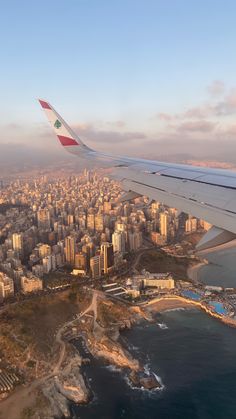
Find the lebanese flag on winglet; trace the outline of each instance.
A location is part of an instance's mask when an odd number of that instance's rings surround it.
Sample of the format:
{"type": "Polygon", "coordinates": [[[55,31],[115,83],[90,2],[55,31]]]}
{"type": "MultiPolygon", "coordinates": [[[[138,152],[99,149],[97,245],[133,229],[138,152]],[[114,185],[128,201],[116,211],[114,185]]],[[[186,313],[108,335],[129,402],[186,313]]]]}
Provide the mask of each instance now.
{"type": "Polygon", "coordinates": [[[39,101],[43,109],[51,109],[51,108],[47,102],[39,99],[39,101]]]}
{"type": "Polygon", "coordinates": [[[63,146],[70,146],[74,145],[78,146],[79,145],[76,141],[75,139],[69,137],[58,135],[57,136],[59,140],[63,146]]]}

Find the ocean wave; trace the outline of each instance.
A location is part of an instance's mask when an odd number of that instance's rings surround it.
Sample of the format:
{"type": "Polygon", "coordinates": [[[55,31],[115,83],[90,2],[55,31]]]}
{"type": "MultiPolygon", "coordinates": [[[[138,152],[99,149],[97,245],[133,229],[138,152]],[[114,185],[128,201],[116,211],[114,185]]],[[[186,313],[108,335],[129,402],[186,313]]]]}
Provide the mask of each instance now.
{"type": "Polygon", "coordinates": [[[162,312],[169,312],[182,311],[186,311],[186,308],[182,307],[178,307],[178,308],[167,309],[162,312]]]}
{"type": "Polygon", "coordinates": [[[103,367],[104,368],[110,371],[110,372],[114,372],[119,373],[123,370],[115,365],[108,365],[103,367]]]}
{"type": "Polygon", "coordinates": [[[143,368],[144,368],[145,375],[146,374],[149,376],[151,372],[150,365],[149,363],[146,363],[143,368]]]}
{"type": "Polygon", "coordinates": [[[139,349],[140,348],[134,345],[129,342],[128,345],[127,344],[129,350],[138,351],[139,349]]]}
{"type": "MultiPolygon", "coordinates": [[[[153,372],[153,374],[159,383],[160,383],[161,387],[160,389],[157,389],[159,391],[164,389],[165,387],[165,385],[164,385],[162,380],[161,377],[153,372]]],[[[156,390],[156,389],[154,390],[155,392],[156,390]]]]}
{"type": "Polygon", "coordinates": [[[168,326],[164,323],[157,323],[157,324],[161,330],[162,328],[163,330],[168,329],[168,326]]]}
{"type": "Polygon", "coordinates": [[[138,387],[134,386],[130,379],[129,380],[129,376],[127,375],[125,375],[124,378],[125,381],[129,387],[133,390],[139,391],[146,392],[146,393],[150,391],[142,387],[138,387]]]}

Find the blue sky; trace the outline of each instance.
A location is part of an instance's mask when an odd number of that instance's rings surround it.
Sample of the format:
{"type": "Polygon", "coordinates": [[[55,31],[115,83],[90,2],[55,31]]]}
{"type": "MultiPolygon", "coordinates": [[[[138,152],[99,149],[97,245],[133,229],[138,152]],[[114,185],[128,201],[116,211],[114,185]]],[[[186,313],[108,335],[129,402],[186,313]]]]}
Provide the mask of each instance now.
{"type": "MultiPolygon", "coordinates": [[[[117,143],[120,148],[118,131],[122,133],[121,143],[127,133],[138,133],[136,145],[139,154],[149,144],[164,146],[165,136],[171,140],[167,152],[171,151],[171,145],[175,140],[174,153],[178,144],[191,152],[190,142],[195,143],[195,149],[204,141],[214,139],[216,146],[223,137],[232,145],[236,131],[234,123],[236,110],[236,61],[235,50],[236,28],[235,23],[236,1],[204,0],[112,0],[43,0],[39,1],[21,0],[2,1],[0,18],[1,60],[1,75],[0,79],[2,143],[40,141],[45,145],[46,137],[51,135],[35,99],[40,96],[50,101],[64,116],[93,142],[98,141],[102,149],[102,133],[117,135],[117,143]],[[186,113],[193,108],[205,108],[205,114],[200,118],[186,117],[186,113]],[[225,114],[207,110],[230,102],[231,106],[225,114]],[[206,128],[206,122],[215,126],[206,128]],[[159,114],[169,115],[166,119],[159,114]]],[[[115,147],[106,140],[104,144],[115,147]]],[[[128,149],[127,143],[123,149],[128,149]]]]}

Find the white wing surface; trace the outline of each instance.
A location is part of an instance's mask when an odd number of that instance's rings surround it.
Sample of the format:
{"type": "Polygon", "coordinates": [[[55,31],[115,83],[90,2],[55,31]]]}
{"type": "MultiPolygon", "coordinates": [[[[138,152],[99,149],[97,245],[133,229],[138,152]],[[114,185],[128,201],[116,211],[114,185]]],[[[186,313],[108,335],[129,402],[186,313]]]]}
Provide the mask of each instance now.
{"type": "MultiPolygon", "coordinates": [[[[125,191],[147,196],[152,199],[162,202],[168,206],[175,207],[198,218],[203,219],[216,227],[210,237],[211,246],[218,245],[229,241],[236,237],[236,172],[218,169],[203,168],[187,165],[174,164],[128,157],[122,156],[115,156],[93,150],[85,145],[47,101],[39,100],[54,131],[62,145],[68,151],[83,159],[87,159],[88,166],[92,162],[93,167],[108,167],[112,168],[112,176],[120,180],[122,186],[125,191]],[[221,233],[226,230],[226,234],[221,233]]],[[[203,247],[206,247],[207,236],[204,241],[203,247]]]]}

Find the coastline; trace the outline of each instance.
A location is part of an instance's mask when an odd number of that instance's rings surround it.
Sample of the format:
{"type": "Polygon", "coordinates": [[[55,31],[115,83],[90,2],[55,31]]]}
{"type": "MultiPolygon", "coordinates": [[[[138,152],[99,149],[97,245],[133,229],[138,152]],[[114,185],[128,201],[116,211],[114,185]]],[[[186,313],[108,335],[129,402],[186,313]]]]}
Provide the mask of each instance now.
{"type": "Polygon", "coordinates": [[[208,307],[204,304],[198,301],[190,300],[184,297],[176,295],[174,296],[168,295],[170,296],[164,296],[153,300],[145,304],[144,309],[151,306],[153,308],[148,311],[155,311],[159,312],[164,311],[168,309],[185,307],[192,306],[196,307],[203,310],[208,314],[218,319],[224,323],[232,327],[236,327],[236,320],[233,319],[227,316],[220,315],[214,312],[208,307]],[[176,305],[177,302],[177,307],[176,305]]]}
{"type": "Polygon", "coordinates": [[[53,371],[46,377],[42,377],[25,386],[18,388],[6,399],[0,402],[0,418],[19,419],[19,410],[30,410],[35,405],[40,387],[44,386],[46,390],[42,392],[52,407],[45,405],[43,411],[47,410],[48,417],[53,417],[55,411],[60,418],[59,409],[67,418],[69,414],[67,401],[72,400],[78,404],[88,403],[89,397],[89,390],[86,385],[80,370],[83,360],[80,354],[75,354],[66,338],[67,333],[72,333],[72,328],[76,330],[76,335],[84,338],[87,348],[92,356],[104,359],[111,365],[115,365],[122,368],[128,368],[134,383],[139,382],[146,378],[146,386],[157,386],[161,383],[151,381],[149,376],[143,377],[143,366],[117,341],[121,330],[125,328],[129,328],[142,319],[149,322],[153,320],[152,313],[175,309],[196,307],[231,327],[236,327],[236,321],[232,318],[220,315],[212,311],[205,303],[188,299],[179,295],[168,295],[156,298],[148,302],[126,308],[120,303],[113,304],[98,292],[94,292],[91,303],[78,318],[65,323],[57,332],[57,343],[61,345],[58,354],[58,359],[53,371]],[[79,321],[83,316],[83,322],[79,321]],[[114,318],[109,317],[113,314],[114,318]]]}
{"type": "Polygon", "coordinates": [[[187,275],[190,280],[194,282],[199,282],[199,271],[200,269],[208,264],[207,262],[200,262],[196,264],[191,266],[187,269],[187,275]]]}
{"type": "Polygon", "coordinates": [[[141,308],[149,313],[156,312],[162,312],[171,309],[185,308],[190,306],[194,306],[194,304],[190,301],[186,299],[186,301],[185,301],[181,299],[176,296],[170,296],[166,297],[160,297],[153,300],[149,302],[144,304],[141,308]]]}

